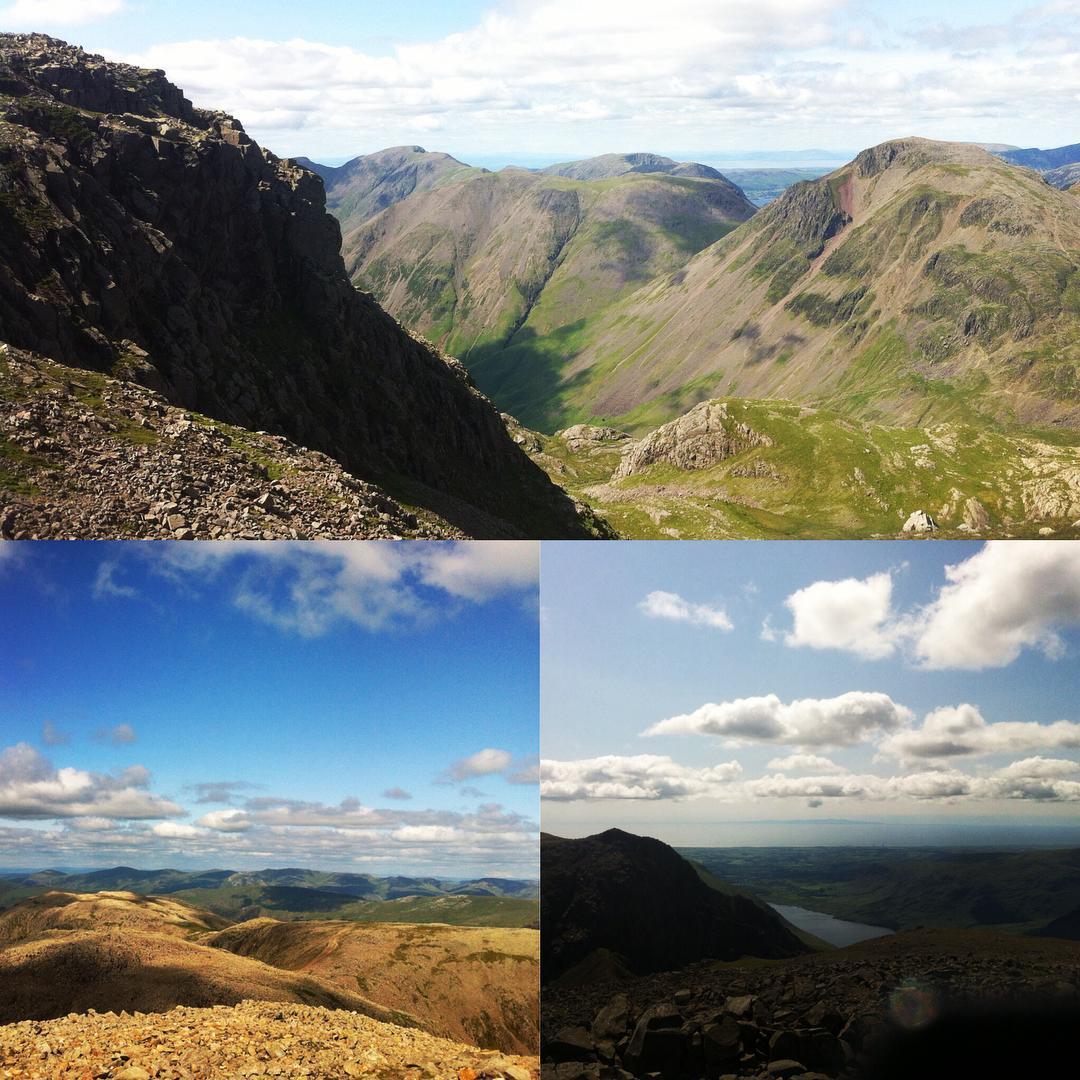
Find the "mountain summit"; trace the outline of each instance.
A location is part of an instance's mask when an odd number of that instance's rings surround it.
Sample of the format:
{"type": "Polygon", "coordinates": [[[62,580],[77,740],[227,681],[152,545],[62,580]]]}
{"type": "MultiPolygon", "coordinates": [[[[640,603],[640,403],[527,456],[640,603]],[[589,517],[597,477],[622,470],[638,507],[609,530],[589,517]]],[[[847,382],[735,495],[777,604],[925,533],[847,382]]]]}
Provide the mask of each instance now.
{"type": "Polygon", "coordinates": [[[602,950],[636,974],[675,969],[700,959],[735,959],[746,956],[778,958],[799,955],[810,949],[771,908],[748,894],[708,885],[695,867],[662,841],[613,829],[581,839],[566,839],[549,835],[542,836],[541,922],[542,926],[542,976],[546,983],[565,977],[574,968],[591,964],[602,950]]]}
{"type": "Polygon", "coordinates": [[[273,432],[330,455],[356,475],[379,482],[397,497],[425,506],[474,536],[587,536],[572,503],[513,443],[497,413],[473,387],[463,369],[408,334],[371,300],[352,289],[341,262],[339,226],[325,211],[323,184],[314,174],[257,146],[234,117],[195,108],[162,73],[110,62],[42,34],[3,34],[0,45],[0,340],[73,368],[88,368],[149,386],[175,404],[245,428],[273,432]]]}

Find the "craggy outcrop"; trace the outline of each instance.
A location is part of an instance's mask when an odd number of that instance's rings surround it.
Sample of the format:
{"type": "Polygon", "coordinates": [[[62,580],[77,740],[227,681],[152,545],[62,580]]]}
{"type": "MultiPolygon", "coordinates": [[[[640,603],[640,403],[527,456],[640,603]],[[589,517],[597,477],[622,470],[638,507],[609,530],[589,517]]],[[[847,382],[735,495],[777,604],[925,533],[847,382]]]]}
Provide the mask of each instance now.
{"type": "Polygon", "coordinates": [[[372,300],[352,289],[341,262],[339,226],[325,211],[323,183],[314,174],[259,147],[231,116],[194,108],[162,73],[112,63],[44,35],[0,35],[0,339],[72,367],[88,368],[134,380],[163,393],[172,403],[242,427],[270,431],[331,455],[351,472],[384,485],[396,496],[426,506],[473,535],[588,536],[571,500],[516,448],[491,404],[473,388],[464,370],[408,334],[372,300]]]}

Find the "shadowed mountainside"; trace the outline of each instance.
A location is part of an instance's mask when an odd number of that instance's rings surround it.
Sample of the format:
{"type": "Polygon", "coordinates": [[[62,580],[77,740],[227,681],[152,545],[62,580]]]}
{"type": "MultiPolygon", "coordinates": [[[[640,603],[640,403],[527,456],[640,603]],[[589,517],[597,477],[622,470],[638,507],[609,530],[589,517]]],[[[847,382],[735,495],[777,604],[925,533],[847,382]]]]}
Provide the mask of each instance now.
{"type": "Polygon", "coordinates": [[[575,967],[591,971],[590,982],[597,974],[594,956],[604,949],[612,961],[635,973],[673,969],[704,958],[730,960],[747,956],[775,958],[797,956],[811,949],[768,905],[736,889],[722,891],[706,883],[694,867],[663,842],[612,829],[583,839],[567,839],[546,835],[542,838],[542,970],[545,983],[566,980],[575,967]]]}
{"type": "Polygon", "coordinates": [[[353,472],[386,486],[395,497],[426,506],[473,535],[587,536],[570,501],[512,444],[498,415],[474,389],[462,368],[411,337],[371,300],[351,288],[341,261],[338,224],[325,211],[323,185],[312,173],[257,146],[233,117],[194,108],[162,73],[111,63],[43,35],[4,34],[0,47],[0,340],[64,363],[137,381],[163,393],[169,401],[245,428],[268,430],[327,453],[353,472]]]}

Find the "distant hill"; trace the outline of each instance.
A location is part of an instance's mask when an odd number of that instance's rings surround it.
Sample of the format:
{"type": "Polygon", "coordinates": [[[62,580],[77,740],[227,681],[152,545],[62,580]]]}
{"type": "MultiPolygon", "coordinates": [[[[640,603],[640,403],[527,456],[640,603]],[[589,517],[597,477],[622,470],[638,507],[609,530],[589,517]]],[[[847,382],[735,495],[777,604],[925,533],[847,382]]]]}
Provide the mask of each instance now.
{"type": "Polygon", "coordinates": [[[999,152],[999,156],[1011,163],[1042,171],[1046,171],[1080,161],[1080,143],[1050,149],[1028,148],[1014,148],[999,152]]]}
{"type": "Polygon", "coordinates": [[[705,882],[694,867],[669,846],[657,840],[613,829],[580,840],[545,835],[542,840],[542,969],[545,983],[595,968],[595,955],[605,949],[613,960],[638,974],[675,969],[700,959],[734,959],[746,956],[777,958],[800,955],[811,950],[771,909],[755,898],[736,889],[723,892],[705,882]]]}
{"type": "Polygon", "coordinates": [[[459,881],[401,876],[382,877],[344,872],[328,872],[299,868],[275,868],[238,872],[225,869],[194,871],[117,867],[74,874],[38,873],[0,877],[0,908],[46,891],[95,892],[123,890],[143,895],[163,893],[231,920],[270,916],[281,919],[339,918],[363,921],[442,922],[463,925],[518,927],[535,924],[538,913],[538,883],[501,877],[459,881]]]}
{"type": "Polygon", "coordinates": [[[540,401],[555,392],[557,373],[545,353],[572,354],[580,325],[657,275],[677,270],[690,256],[723,237],[755,213],[742,191],[725,179],[696,178],[648,172],[630,172],[609,179],[581,180],[508,168],[415,193],[344,236],[343,251],[352,280],[409,327],[464,361],[485,390],[503,402],[540,401]]]}
{"type": "Polygon", "coordinates": [[[1049,170],[1043,174],[1045,180],[1056,188],[1069,189],[1080,183],[1080,162],[1075,162],[1049,170]]]}
{"type": "Polygon", "coordinates": [[[423,191],[452,180],[483,173],[487,170],[473,168],[444,153],[427,151],[422,147],[414,145],[388,148],[371,154],[358,156],[338,167],[320,165],[305,158],[294,159],[322,177],[326,190],[327,208],[341,222],[342,232],[347,232],[389,206],[418,191],[423,191]]]}
{"type": "Polygon", "coordinates": [[[625,154],[611,153],[576,161],[555,164],[539,170],[543,174],[590,181],[614,178],[629,173],[649,173],[719,180],[725,178],[720,172],[706,165],[693,162],[678,162],[670,158],[650,153],[631,153],[625,154]]]}
{"type": "Polygon", "coordinates": [[[347,990],[357,990],[386,1006],[417,1016],[429,1032],[458,1041],[509,1052],[534,1053],[538,1038],[539,992],[539,935],[535,930],[466,928],[434,924],[424,926],[326,921],[298,923],[259,919],[235,925],[205,938],[208,945],[292,971],[304,971],[347,990]]]}

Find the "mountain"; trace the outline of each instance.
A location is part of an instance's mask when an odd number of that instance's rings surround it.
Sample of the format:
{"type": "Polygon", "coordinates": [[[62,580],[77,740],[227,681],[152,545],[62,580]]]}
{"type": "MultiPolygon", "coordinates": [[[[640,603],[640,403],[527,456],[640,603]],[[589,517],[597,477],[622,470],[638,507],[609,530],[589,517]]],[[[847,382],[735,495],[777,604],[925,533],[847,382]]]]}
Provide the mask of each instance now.
{"type": "Polygon", "coordinates": [[[726,179],[720,172],[706,165],[692,162],[677,162],[671,158],[649,153],[631,153],[625,154],[611,153],[576,161],[555,164],[538,170],[542,174],[589,181],[615,178],[630,173],[648,173],[720,180],[726,179]]]}
{"type": "Polygon", "coordinates": [[[595,970],[595,956],[601,950],[636,974],[672,969],[703,959],[730,960],[748,956],[772,958],[798,956],[810,949],[768,906],[744,892],[711,888],[691,864],[663,842],[613,829],[582,839],[567,839],[546,835],[542,838],[541,865],[542,970],[544,982],[574,980],[574,971],[595,970]]]}
{"type": "Polygon", "coordinates": [[[178,1005],[205,1006],[236,1003],[246,999],[302,1003],[361,1012],[377,1019],[415,1027],[418,1022],[401,1011],[378,1005],[352,988],[342,988],[304,972],[290,973],[251,958],[234,956],[193,940],[217,929],[221,922],[213,915],[172,900],[137,896],[131,893],[75,894],[53,892],[24,902],[0,915],[0,1023],[55,1017],[86,1010],[160,1012],[178,1005]]]}
{"type": "Polygon", "coordinates": [[[0,919],[4,906],[50,891],[93,893],[121,890],[140,895],[163,895],[216,914],[228,922],[270,916],[280,919],[308,920],[333,918],[369,922],[425,923],[431,922],[484,927],[523,927],[535,925],[538,914],[537,882],[493,877],[463,881],[399,876],[388,877],[297,868],[273,868],[238,872],[225,869],[186,871],[171,869],[139,869],[122,866],[71,874],[53,872],[10,875],[0,880],[0,919]]]}
{"type": "Polygon", "coordinates": [[[467,165],[444,153],[430,152],[419,146],[401,146],[354,158],[340,167],[321,166],[304,157],[295,160],[318,174],[325,184],[327,209],[339,220],[343,232],[349,231],[384,209],[418,191],[426,191],[441,184],[487,172],[467,165]]]}
{"type": "Polygon", "coordinates": [[[539,933],[531,929],[486,929],[440,925],[359,924],[350,922],[287,923],[258,918],[232,926],[204,939],[207,945],[291,971],[303,971],[346,990],[359,990],[386,1007],[415,1016],[434,1035],[510,1053],[535,1053],[538,1040],[539,994],[539,933]]]}
{"type": "Polygon", "coordinates": [[[1080,143],[1050,149],[1028,148],[1011,148],[997,153],[1001,158],[1011,163],[1045,172],[1053,169],[1080,161],[1080,143]]]}
{"type": "Polygon", "coordinates": [[[1080,162],[1074,162],[1049,170],[1043,174],[1043,179],[1055,187],[1062,189],[1072,188],[1080,182],[1080,162]]]}
{"type": "Polygon", "coordinates": [[[1074,198],[972,146],[905,138],[861,152],[851,164],[818,180],[795,185],[740,228],[691,259],[676,273],[655,279],[587,321],[564,350],[543,396],[516,391],[497,399],[502,407],[541,429],[589,419],[651,426],[682,413],[698,401],[719,396],[778,397],[834,407],[855,418],[922,426],[938,420],[980,417],[999,423],[1080,424],[1080,253],[1080,208],[1074,198]]]}
{"type": "Polygon", "coordinates": [[[503,404],[543,401],[557,390],[556,358],[576,352],[579,328],[597,312],[602,311],[658,274],[676,271],[690,255],[713,243],[753,215],[755,209],[738,188],[726,180],[634,172],[604,180],[578,180],[508,168],[413,194],[344,236],[345,261],[354,282],[409,327],[463,360],[485,390],[503,404]]]}
{"type": "MultiPolygon", "coordinates": [[[[4,34],[0,44],[0,341],[67,366],[104,373],[157,390],[172,404],[248,430],[270,432],[329,455],[351,473],[380,485],[395,499],[428,508],[473,536],[590,536],[571,503],[511,441],[500,418],[457,365],[405,333],[377,304],[352,289],[341,263],[339,226],[325,211],[323,184],[312,173],[260,149],[231,116],[194,108],[163,73],[112,63],[44,35],[4,34]]],[[[31,405],[40,404],[43,391],[31,385],[22,389],[31,405]]],[[[32,436],[15,449],[32,453],[32,436]]]]}

